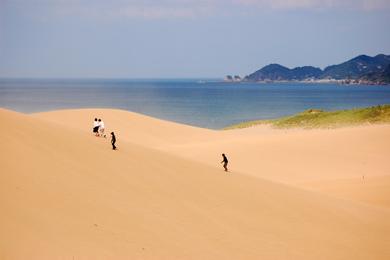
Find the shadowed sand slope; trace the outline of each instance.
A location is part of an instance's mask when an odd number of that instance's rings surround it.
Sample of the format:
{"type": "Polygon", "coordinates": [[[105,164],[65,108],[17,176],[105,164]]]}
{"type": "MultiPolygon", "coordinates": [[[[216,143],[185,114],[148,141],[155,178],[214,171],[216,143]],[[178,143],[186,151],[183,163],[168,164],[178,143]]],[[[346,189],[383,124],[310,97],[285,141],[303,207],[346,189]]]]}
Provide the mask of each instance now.
{"type": "Polygon", "coordinates": [[[112,151],[106,139],[93,137],[90,133],[74,128],[69,128],[32,117],[0,109],[0,120],[5,127],[0,128],[1,165],[0,186],[0,259],[221,259],[388,259],[390,255],[390,210],[333,198],[237,173],[228,175],[216,168],[123,140],[118,151],[112,151]]]}

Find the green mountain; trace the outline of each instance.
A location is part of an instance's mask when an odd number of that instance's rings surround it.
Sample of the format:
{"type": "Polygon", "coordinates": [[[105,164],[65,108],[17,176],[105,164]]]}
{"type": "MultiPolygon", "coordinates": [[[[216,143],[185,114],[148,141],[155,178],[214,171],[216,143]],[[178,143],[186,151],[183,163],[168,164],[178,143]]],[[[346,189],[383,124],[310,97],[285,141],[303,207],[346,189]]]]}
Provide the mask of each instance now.
{"type": "Polygon", "coordinates": [[[365,83],[384,84],[390,84],[390,66],[389,64],[383,72],[376,72],[368,73],[360,77],[359,80],[363,83],[367,82],[365,83]]]}
{"type": "Polygon", "coordinates": [[[349,83],[352,79],[354,83],[363,83],[367,84],[371,83],[376,84],[384,84],[389,83],[388,77],[388,73],[390,62],[390,55],[379,54],[373,57],[365,55],[360,55],[352,59],[337,65],[331,65],[322,70],[318,68],[310,66],[298,67],[291,69],[278,64],[270,64],[245,77],[243,81],[257,82],[278,81],[298,81],[321,80],[342,80],[349,83]]]}
{"type": "Polygon", "coordinates": [[[354,58],[346,62],[336,65],[329,66],[325,68],[321,76],[322,78],[343,79],[357,79],[367,74],[372,73],[378,73],[383,72],[390,63],[390,55],[387,56],[380,53],[378,56],[372,57],[365,55],[361,55],[354,58]]]}
{"type": "Polygon", "coordinates": [[[321,69],[310,66],[298,67],[291,69],[278,64],[270,64],[244,78],[244,80],[251,81],[269,81],[292,80],[304,80],[310,78],[318,78],[322,73],[321,69]]]}

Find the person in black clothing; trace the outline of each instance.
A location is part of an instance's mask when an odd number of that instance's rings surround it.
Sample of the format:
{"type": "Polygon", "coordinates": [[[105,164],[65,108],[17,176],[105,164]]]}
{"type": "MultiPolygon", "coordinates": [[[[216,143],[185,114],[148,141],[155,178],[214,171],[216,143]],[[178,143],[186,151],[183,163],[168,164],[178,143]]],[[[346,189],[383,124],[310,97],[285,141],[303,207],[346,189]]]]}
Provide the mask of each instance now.
{"type": "Polygon", "coordinates": [[[116,139],[114,132],[111,132],[111,139],[112,149],[115,150],[116,150],[116,145],[115,147],[116,139]]]}
{"type": "Polygon", "coordinates": [[[224,155],[226,154],[222,154],[223,160],[220,162],[223,163],[223,166],[226,172],[228,171],[227,164],[228,166],[228,160],[226,156],[224,155]]]}

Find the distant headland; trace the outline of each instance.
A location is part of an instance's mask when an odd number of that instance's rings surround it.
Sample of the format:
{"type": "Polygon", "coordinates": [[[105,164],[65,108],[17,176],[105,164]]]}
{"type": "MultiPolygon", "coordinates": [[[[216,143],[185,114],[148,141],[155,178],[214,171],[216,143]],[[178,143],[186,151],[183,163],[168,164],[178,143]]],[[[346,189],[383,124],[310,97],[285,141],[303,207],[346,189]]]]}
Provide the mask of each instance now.
{"type": "Polygon", "coordinates": [[[323,70],[319,68],[311,66],[298,67],[291,69],[279,64],[270,64],[242,78],[238,75],[234,76],[228,75],[224,78],[225,82],[261,82],[265,83],[278,82],[289,82],[293,81],[302,82],[323,82],[325,83],[330,82],[344,84],[358,84],[381,85],[385,85],[390,84],[390,55],[379,54],[373,57],[365,55],[361,55],[340,64],[328,66],[323,70]]]}

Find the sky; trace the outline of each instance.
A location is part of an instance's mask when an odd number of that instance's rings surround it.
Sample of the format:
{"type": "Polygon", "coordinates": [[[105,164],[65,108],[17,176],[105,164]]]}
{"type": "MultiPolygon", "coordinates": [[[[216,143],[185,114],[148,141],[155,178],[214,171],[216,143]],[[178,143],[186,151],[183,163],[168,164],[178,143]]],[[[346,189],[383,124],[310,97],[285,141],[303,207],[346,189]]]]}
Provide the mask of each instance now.
{"type": "Polygon", "coordinates": [[[228,74],[245,76],[270,63],[278,63],[288,67],[310,65],[322,68],[326,66],[343,62],[361,54],[374,55],[381,53],[390,55],[390,0],[161,0],[157,1],[117,0],[0,0],[0,77],[6,78],[221,78],[228,74]]]}

